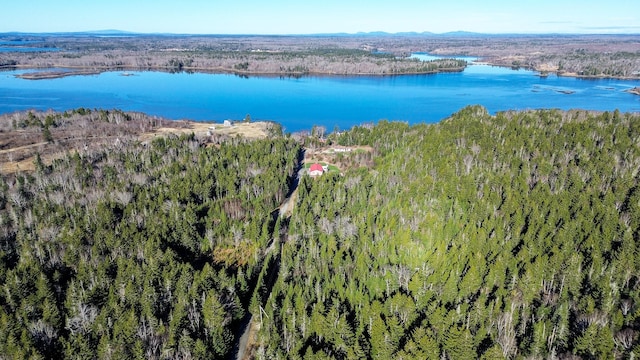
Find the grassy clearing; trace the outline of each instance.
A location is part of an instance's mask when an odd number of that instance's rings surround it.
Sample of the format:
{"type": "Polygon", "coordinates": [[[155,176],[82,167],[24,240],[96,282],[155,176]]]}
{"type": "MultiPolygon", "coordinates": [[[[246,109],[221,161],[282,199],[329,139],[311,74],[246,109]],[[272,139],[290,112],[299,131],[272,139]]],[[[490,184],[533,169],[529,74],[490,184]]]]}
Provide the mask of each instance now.
{"type": "Polygon", "coordinates": [[[191,122],[186,122],[187,126],[183,128],[175,128],[163,127],[141,135],[140,138],[141,141],[146,141],[159,136],[164,136],[168,134],[176,134],[176,135],[193,133],[197,136],[205,136],[208,134],[214,134],[232,136],[240,136],[252,139],[260,139],[268,137],[268,129],[269,123],[265,122],[237,123],[231,126],[225,126],[219,123],[203,122],[191,122]]]}

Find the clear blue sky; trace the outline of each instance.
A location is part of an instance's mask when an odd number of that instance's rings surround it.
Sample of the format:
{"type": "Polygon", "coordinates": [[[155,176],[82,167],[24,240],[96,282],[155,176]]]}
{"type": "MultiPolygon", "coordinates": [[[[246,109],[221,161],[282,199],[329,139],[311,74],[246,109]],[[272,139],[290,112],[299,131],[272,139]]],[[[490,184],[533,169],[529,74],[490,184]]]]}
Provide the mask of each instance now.
{"type": "Polygon", "coordinates": [[[211,34],[297,34],[372,31],[402,32],[409,31],[429,31],[439,33],[459,30],[492,33],[640,33],[640,0],[498,0],[494,1],[448,0],[429,1],[423,0],[321,0],[111,0],[12,0],[4,2],[0,8],[0,32],[18,31],[25,32],[58,32],[114,29],[138,32],[157,32],[211,34]]]}

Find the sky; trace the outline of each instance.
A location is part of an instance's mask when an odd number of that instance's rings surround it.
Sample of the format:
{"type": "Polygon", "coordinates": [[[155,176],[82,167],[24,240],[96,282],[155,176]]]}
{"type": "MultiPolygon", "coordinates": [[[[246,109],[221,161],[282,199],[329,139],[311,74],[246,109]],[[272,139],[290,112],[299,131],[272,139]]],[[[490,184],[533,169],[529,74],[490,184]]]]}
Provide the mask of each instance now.
{"type": "Polygon", "coordinates": [[[557,33],[640,34],[640,0],[474,0],[389,0],[385,1],[369,0],[164,0],[20,0],[5,2],[0,8],[0,32],[62,32],[91,31],[112,29],[145,33],[216,34],[286,34],[349,33],[381,31],[390,32],[428,32],[441,33],[455,31],[465,31],[487,33],[557,33]]]}

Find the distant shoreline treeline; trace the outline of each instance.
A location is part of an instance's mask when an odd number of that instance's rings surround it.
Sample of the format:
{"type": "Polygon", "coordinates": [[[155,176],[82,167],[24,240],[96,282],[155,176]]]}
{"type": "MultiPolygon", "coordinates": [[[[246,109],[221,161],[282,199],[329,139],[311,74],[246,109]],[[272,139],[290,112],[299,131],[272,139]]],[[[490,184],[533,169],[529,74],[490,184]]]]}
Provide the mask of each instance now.
{"type": "MultiPolygon", "coordinates": [[[[19,46],[44,46],[58,51],[34,52],[0,52],[0,67],[28,69],[70,68],[84,71],[131,70],[149,69],[167,71],[224,72],[252,75],[301,75],[310,74],[359,75],[425,74],[443,71],[461,71],[466,63],[451,60],[423,63],[407,57],[413,52],[421,51],[445,56],[453,54],[478,56],[488,64],[517,68],[522,67],[545,73],[553,72],[560,75],[590,78],[610,78],[633,79],[640,78],[640,43],[637,36],[583,36],[562,37],[536,36],[506,37],[510,42],[505,46],[503,37],[447,37],[439,38],[402,36],[340,37],[287,36],[283,37],[255,36],[145,36],[123,37],[28,36],[29,41],[19,46]]],[[[4,35],[0,39],[11,41],[16,36],[4,35]]]]}

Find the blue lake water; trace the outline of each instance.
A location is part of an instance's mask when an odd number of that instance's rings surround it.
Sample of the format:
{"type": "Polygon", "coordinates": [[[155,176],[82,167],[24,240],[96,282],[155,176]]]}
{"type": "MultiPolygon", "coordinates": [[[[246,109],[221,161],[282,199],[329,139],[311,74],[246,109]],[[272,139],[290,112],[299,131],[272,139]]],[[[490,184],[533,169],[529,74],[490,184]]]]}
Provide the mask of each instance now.
{"type": "Polygon", "coordinates": [[[330,130],[336,126],[343,129],[366,122],[375,122],[382,119],[433,123],[443,119],[467,105],[478,104],[485,106],[492,114],[498,111],[545,108],[603,110],[619,110],[625,112],[640,112],[640,97],[623,91],[640,85],[640,81],[606,79],[588,80],[555,76],[539,77],[535,72],[478,65],[471,65],[463,72],[431,75],[322,77],[283,78],[275,77],[242,77],[224,74],[199,74],[151,72],[130,72],[131,76],[122,76],[122,72],[109,72],[92,76],[77,76],[46,80],[25,80],[14,77],[25,70],[0,72],[0,113],[4,113],[31,109],[62,111],[80,107],[139,111],[172,119],[209,120],[221,122],[226,119],[242,119],[249,113],[254,120],[270,120],[279,122],[290,132],[310,128],[314,125],[324,125],[330,130]]]}
{"type": "Polygon", "coordinates": [[[428,53],[420,52],[416,52],[411,55],[410,58],[417,59],[423,61],[430,61],[434,60],[451,58],[456,59],[463,60],[469,62],[473,62],[478,60],[478,58],[476,57],[466,56],[462,55],[444,56],[433,55],[428,53]]]}
{"type": "Polygon", "coordinates": [[[44,52],[59,51],[59,49],[50,47],[35,47],[31,45],[35,44],[42,43],[41,41],[17,40],[19,41],[0,41],[0,53],[18,52],[22,53],[27,52],[44,52]]]}
{"type": "Polygon", "coordinates": [[[0,46],[0,53],[21,52],[19,53],[36,52],[52,52],[59,51],[59,49],[55,48],[33,47],[4,47],[0,46]]]}

